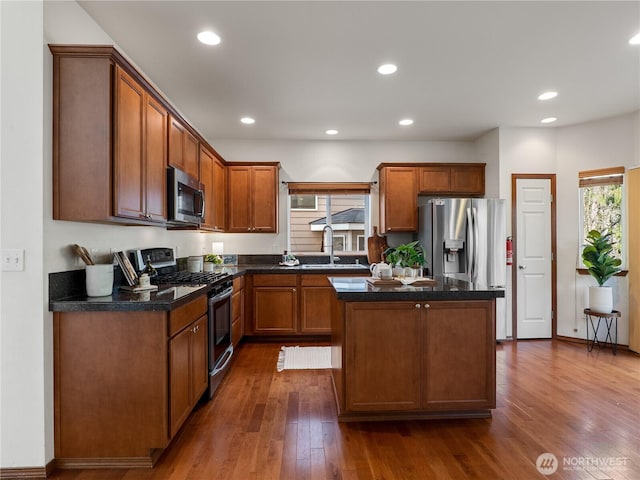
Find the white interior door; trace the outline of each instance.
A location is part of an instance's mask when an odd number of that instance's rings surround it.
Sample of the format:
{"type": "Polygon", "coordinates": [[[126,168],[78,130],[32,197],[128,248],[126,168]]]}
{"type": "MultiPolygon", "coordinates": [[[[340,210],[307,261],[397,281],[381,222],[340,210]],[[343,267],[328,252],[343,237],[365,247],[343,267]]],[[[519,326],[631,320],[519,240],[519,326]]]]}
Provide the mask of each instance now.
{"type": "Polygon", "coordinates": [[[542,338],[552,338],[552,277],[551,216],[551,183],[549,179],[516,179],[517,237],[516,258],[518,263],[513,267],[517,269],[517,339],[542,338]]]}

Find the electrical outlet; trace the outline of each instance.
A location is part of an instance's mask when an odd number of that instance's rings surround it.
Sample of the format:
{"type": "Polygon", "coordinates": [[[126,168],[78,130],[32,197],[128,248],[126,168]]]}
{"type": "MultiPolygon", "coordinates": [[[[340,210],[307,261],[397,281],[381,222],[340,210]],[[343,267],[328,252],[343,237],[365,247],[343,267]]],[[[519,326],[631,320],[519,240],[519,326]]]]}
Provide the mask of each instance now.
{"type": "Polygon", "coordinates": [[[2,271],[24,271],[24,249],[2,249],[2,271]]]}

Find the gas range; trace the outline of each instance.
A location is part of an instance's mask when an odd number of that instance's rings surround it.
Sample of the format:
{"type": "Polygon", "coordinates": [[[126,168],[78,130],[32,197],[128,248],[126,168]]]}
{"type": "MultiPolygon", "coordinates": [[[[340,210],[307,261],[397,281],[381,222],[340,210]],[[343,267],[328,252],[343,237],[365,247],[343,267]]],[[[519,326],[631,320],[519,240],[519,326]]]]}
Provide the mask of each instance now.
{"type": "Polygon", "coordinates": [[[170,284],[177,285],[202,285],[218,283],[231,277],[228,273],[220,272],[199,272],[179,271],[177,265],[174,249],[165,247],[156,247],[152,248],[133,250],[129,252],[133,265],[139,273],[145,268],[146,264],[147,258],[151,261],[152,266],[157,270],[158,276],[151,279],[152,283],[162,285],[170,284]]]}

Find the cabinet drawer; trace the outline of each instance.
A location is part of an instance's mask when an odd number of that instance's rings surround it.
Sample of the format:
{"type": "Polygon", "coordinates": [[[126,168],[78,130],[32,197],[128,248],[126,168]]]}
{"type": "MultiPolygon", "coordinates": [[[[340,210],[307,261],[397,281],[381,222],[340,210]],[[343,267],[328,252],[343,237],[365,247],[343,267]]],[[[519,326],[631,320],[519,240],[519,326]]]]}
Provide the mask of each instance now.
{"type": "Polygon", "coordinates": [[[202,296],[170,312],[169,321],[169,336],[171,337],[198,318],[207,313],[207,295],[202,295],[202,296]]]}
{"type": "Polygon", "coordinates": [[[253,278],[253,283],[254,287],[268,286],[283,287],[295,287],[297,283],[297,274],[256,274],[253,278]]]}

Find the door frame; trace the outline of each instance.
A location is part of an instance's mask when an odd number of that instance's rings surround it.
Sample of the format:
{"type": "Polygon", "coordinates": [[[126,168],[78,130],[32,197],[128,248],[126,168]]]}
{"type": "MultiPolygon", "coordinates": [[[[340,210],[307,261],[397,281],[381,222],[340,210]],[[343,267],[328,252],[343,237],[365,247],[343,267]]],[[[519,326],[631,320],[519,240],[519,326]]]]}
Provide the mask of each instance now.
{"type": "Polygon", "coordinates": [[[518,261],[517,256],[517,190],[516,185],[518,179],[546,179],[550,180],[550,193],[552,198],[550,215],[551,229],[551,252],[552,256],[551,267],[551,306],[553,314],[551,319],[552,323],[551,328],[552,339],[555,340],[557,336],[557,259],[556,222],[556,205],[557,201],[556,190],[556,174],[527,174],[513,173],[511,176],[511,224],[513,248],[512,289],[512,339],[517,342],[517,270],[516,266],[518,261]]]}

